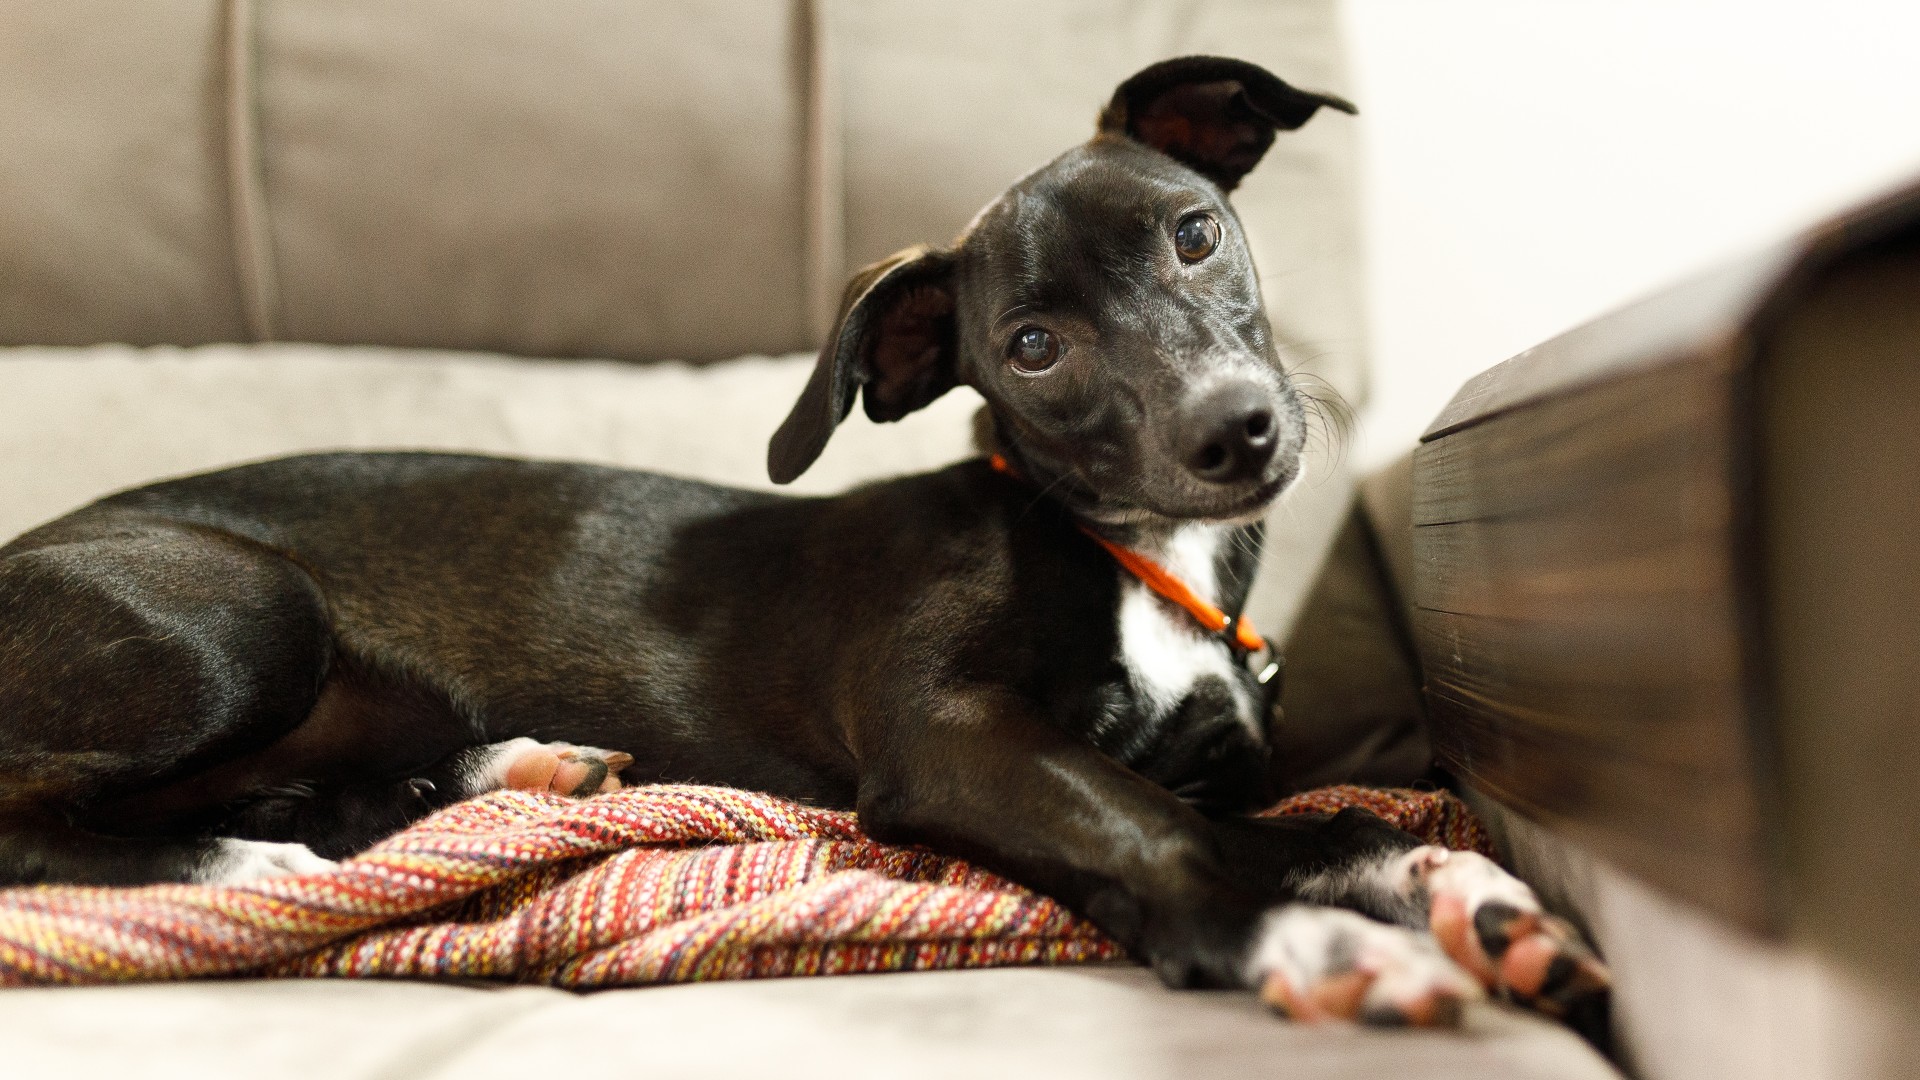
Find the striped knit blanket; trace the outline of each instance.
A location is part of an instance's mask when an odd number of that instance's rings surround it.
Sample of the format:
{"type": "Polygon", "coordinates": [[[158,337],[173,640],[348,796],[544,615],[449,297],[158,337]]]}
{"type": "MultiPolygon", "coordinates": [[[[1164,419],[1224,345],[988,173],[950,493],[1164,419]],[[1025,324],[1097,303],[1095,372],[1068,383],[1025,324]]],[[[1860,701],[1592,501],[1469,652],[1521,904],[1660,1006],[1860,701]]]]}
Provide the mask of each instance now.
{"type": "MultiPolygon", "coordinates": [[[[723,788],[663,785],[628,789],[584,800],[501,790],[438,812],[330,872],[226,887],[172,885],[122,889],[41,886],[0,891],[0,985],[80,984],[238,975],[503,979],[577,988],[760,977],[1092,961],[1123,956],[1116,943],[1051,901],[959,860],[865,840],[851,814],[812,809],[772,797],[723,788]]],[[[1296,795],[1269,812],[1298,814],[1360,804],[1431,842],[1488,851],[1487,834],[1461,803],[1444,793],[1342,787],[1296,795]]]]}

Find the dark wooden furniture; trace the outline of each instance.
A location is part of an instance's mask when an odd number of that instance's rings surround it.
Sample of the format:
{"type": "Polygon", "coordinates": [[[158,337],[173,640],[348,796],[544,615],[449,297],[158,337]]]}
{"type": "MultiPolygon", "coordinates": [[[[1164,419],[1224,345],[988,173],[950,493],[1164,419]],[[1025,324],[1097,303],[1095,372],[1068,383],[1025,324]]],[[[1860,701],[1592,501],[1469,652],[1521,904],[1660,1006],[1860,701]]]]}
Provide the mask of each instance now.
{"type": "Polygon", "coordinates": [[[1634,304],[1520,355],[1470,381],[1428,431],[1414,457],[1411,603],[1437,750],[1443,761],[1475,786],[1670,893],[1750,930],[1819,943],[1874,973],[1920,983],[1920,922],[1909,915],[1920,881],[1920,531],[1920,183],[1764,251],[1634,304]]]}

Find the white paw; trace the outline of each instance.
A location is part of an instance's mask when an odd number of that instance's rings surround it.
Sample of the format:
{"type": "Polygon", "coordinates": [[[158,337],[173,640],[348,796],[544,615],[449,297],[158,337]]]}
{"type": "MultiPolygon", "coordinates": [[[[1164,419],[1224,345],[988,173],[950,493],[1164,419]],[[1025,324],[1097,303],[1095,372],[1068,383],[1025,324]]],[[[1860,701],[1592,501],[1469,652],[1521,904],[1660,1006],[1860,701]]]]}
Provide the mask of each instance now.
{"type": "Polygon", "coordinates": [[[1347,910],[1293,903],[1266,915],[1248,962],[1248,980],[1271,1006],[1300,1021],[1353,1020],[1385,1025],[1450,1026],[1458,1022],[1463,1006],[1484,996],[1480,983],[1446,956],[1435,941],[1426,934],[1375,921],[1347,910]]]}
{"type": "Polygon", "coordinates": [[[316,855],[305,844],[229,839],[219,839],[217,848],[193,877],[194,883],[214,885],[233,885],[270,878],[320,873],[334,869],[337,863],[316,855]]]}
{"type": "Polygon", "coordinates": [[[1423,847],[1407,854],[1410,885],[1428,898],[1432,932],[1445,952],[1488,986],[1551,1015],[1568,1016],[1591,1008],[1607,996],[1611,975],[1570,924],[1545,912],[1532,889],[1490,860],[1475,853],[1423,847]]]}
{"type": "Polygon", "coordinates": [[[629,754],[560,742],[545,742],[523,737],[480,748],[474,755],[474,763],[466,772],[466,795],[474,795],[505,788],[529,791],[550,791],[558,794],[583,796],[621,788],[617,773],[633,761],[629,754]]]}
{"type": "Polygon", "coordinates": [[[1442,892],[1458,897],[1472,911],[1489,902],[1503,903],[1520,911],[1537,914],[1543,910],[1532,889],[1488,858],[1471,851],[1452,851],[1443,847],[1429,845],[1413,849],[1398,857],[1395,863],[1395,877],[1410,894],[1429,898],[1442,892]]]}

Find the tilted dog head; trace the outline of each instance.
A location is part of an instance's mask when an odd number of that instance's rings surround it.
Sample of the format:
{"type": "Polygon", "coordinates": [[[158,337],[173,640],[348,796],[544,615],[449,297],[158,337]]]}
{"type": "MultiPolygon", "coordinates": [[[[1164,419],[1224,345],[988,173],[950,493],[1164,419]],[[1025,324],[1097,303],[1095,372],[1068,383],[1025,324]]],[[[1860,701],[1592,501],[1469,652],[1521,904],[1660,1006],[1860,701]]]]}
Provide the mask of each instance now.
{"type": "Polygon", "coordinates": [[[1339,98],[1297,90],[1255,65],[1223,58],[1189,57],[1155,64],[1123,82],[1101,114],[1095,137],[1021,180],[983,210],[951,248],[904,250],[855,274],[812,378],[770,446],[769,473],[776,482],[790,482],[813,463],[859,393],[872,420],[895,421],[963,383],[987,400],[1002,449],[1029,475],[1094,520],[1241,519],[1257,514],[1297,475],[1305,428],[1302,404],[1280,362],[1241,225],[1225,198],[1272,144],[1277,129],[1298,129],[1323,106],[1354,111],[1339,98]]]}

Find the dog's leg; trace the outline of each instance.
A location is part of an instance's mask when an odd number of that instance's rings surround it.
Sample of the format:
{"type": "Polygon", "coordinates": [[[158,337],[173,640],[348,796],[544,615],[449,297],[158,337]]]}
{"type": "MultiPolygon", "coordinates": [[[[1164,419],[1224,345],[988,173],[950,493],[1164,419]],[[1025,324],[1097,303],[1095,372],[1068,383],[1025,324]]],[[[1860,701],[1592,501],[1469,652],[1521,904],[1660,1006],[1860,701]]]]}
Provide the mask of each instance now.
{"type": "Polygon", "coordinates": [[[986,690],[945,699],[939,714],[873,725],[884,752],[867,755],[856,806],[864,830],[883,843],[916,843],[971,859],[1061,901],[1095,921],[1171,985],[1237,985],[1243,981],[1246,954],[1263,909],[1258,898],[1237,888],[1219,864],[1204,818],[1167,792],[1050,725],[1004,691],[986,690]]]}
{"type": "Polygon", "coordinates": [[[1294,902],[1275,909],[1265,918],[1248,961],[1248,981],[1257,987],[1264,1001],[1300,1021],[1356,1020],[1388,1026],[1450,1026],[1458,1022],[1463,1005],[1484,996],[1481,985],[1443,952],[1431,935],[1380,922],[1350,910],[1294,902]]]}
{"type": "Polygon", "coordinates": [[[1006,691],[985,690],[944,701],[938,713],[875,726],[881,752],[868,755],[859,798],[860,821],[869,834],[886,842],[916,843],[964,856],[1036,889],[1090,918],[1172,986],[1257,986],[1281,970],[1300,1001],[1320,1002],[1327,1013],[1403,1022],[1444,1022],[1455,1010],[1447,1003],[1474,992],[1473,982],[1410,930],[1362,920],[1350,913],[1289,903],[1285,891],[1244,884],[1228,867],[1207,819],[1166,791],[1052,725],[1006,691]]]}
{"type": "Polygon", "coordinates": [[[333,866],[303,845],[227,838],[137,837],[106,836],[32,814],[0,822],[0,884],[70,883],[100,885],[138,885],[156,882],[184,882],[227,885],[265,878],[321,871],[333,866]]]}
{"type": "Polygon", "coordinates": [[[462,750],[409,775],[330,785],[294,784],[252,800],[230,820],[234,831],[243,837],[304,843],[323,856],[343,858],[364,850],[432,812],[475,795],[506,788],[583,797],[620,788],[619,770],[632,762],[630,755],[565,743],[519,738],[462,750]]]}
{"type": "Polygon", "coordinates": [[[1302,895],[1358,889],[1372,895],[1404,925],[1428,927],[1447,954],[1477,976],[1489,988],[1540,1011],[1569,1020],[1584,1031],[1603,1025],[1610,982],[1609,973],[1571,925],[1545,911],[1531,888],[1482,855],[1425,845],[1390,856],[1382,856],[1349,869],[1343,882],[1330,878],[1308,879],[1300,885],[1302,895]]]}
{"type": "Polygon", "coordinates": [[[323,603],[311,579],[295,564],[252,543],[197,529],[155,525],[142,519],[89,524],[76,518],[23,539],[0,559],[0,883],[38,881],[107,884],[239,879],[320,867],[310,852],[204,837],[205,818],[218,801],[193,790],[192,777],[209,766],[243,756],[296,728],[312,707],[330,649],[323,603]],[[121,802],[170,781],[183,792],[164,816],[116,813],[121,802]]]}
{"type": "Polygon", "coordinates": [[[1488,989],[1587,1029],[1601,1027],[1609,983],[1607,971],[1570,925],[1546,913],[1530,888],[1484,856],[1427,845],[1362,810],[1350,809],[1328,817],[1237,819],[1215,823],[1235,872],[1265,888],[1282,887],[1304,901],[1350,909],[1407,928],[1431,931],[1439,949],[1488,989]]]}

